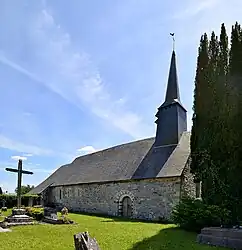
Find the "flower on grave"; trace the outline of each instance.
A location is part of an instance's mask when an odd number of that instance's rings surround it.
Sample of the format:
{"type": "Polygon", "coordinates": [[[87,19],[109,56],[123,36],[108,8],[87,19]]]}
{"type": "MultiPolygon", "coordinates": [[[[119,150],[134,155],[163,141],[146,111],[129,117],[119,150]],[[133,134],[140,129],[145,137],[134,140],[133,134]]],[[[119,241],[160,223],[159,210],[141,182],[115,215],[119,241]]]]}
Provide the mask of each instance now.
{"type": "Polygon", "coordinates": [[[61,215],[63,216],[68,214],[68,210],[65,206],[61,211],[61,215]]]}

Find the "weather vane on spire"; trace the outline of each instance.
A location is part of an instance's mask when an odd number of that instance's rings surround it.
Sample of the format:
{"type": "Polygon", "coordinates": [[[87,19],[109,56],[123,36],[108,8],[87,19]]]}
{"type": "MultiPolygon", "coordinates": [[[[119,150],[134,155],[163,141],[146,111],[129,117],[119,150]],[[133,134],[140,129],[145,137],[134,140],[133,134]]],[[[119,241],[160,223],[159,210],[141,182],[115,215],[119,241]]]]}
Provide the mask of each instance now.
{"type": "Polygon", "coordinates": [[[170,33],[171,37],[172,35],[173,41],[173,52],[175,49],[175,36],[174,38],[175,33],[170,33]]]}

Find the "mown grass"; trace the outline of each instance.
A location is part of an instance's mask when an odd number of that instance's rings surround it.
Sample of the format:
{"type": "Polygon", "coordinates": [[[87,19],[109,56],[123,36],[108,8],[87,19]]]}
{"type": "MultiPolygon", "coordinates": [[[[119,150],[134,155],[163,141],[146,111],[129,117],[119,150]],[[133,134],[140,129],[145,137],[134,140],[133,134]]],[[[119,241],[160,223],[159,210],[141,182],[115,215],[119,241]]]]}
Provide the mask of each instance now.
{"type": "MultiPolygon", "coordinates": [[[[186,250],[194,249],[199,250],[224,250],[224,248],[219,248],[200,245],[196,243],[196,234],[186,232],[179,229],[172,225],[166,225],[155,223],[139,222],[120,219],[98,217],[85,215],[73,214],[69,214],[69,218],[70,218],[79,224],[73,225],[50,225],[42,224],[30,226],[12,227],[12,232],[8,233],[0,233],[0,250],[28,250],[32,249],[39,250],[67,250],[74,249],[74,244],[73,235],[80,232],[88,231],[91,236],[96,238],[102,250],[186,250]]],[[[9,212],[3,214],[6,216],[9,212]]]]}

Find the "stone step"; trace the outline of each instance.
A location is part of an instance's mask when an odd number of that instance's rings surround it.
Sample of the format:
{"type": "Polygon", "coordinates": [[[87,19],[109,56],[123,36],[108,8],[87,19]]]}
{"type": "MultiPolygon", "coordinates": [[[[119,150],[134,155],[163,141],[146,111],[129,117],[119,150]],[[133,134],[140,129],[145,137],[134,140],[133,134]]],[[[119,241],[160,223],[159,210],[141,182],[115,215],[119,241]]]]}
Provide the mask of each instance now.
{"type": "Polygon", "coordinates": [[[12,217],[7,217],[5,220],[6,222],[11,223],[24,223],[33,222],[34,219],[31,217],[21,217],[23,216],[19,217],[14,217],[14,216],[12,217]]]}
{"type": "Polygon", "coordinates": [[[234,238],[222,237],[212,235],[200,234],[197,237],[197,242],[201,244],[204,244],[214,246],[225,247],[233,249],[242,249],[242,238],[238,239],[234,238]]]}
{"type": "Polygon", "coordinates": [[[224,237],[234,239],[242,239],[242,229],[235,229],[229,228],[231,229],[216,227],[212,227],[210,228],[204,228],[201,230],[201,234],[204,235],[212,235],[218,237],[224,237]]]}
{"type": "Polygon", "coordinates": [[[10,222],[12,223],[7,223],[7,226],[11,227],[12,226],[18,226],[33,225],[37,223],[33,222],[10,222]]]}

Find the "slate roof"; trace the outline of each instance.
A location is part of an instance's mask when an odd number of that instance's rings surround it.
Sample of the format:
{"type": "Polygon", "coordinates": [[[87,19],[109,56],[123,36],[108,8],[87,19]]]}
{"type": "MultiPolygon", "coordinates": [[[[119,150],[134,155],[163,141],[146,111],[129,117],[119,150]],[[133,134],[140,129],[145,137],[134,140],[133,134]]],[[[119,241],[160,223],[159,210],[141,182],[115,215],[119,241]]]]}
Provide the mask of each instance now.
{"type": "Polygon", "coordinates": [[[184,132],[178,145],[174,145],[159,147],[154,147],[155,138],[149,138],[124,144],[120,145],[97,152],[76,158],[72,163],[62,166],[39,185],[37,187],[30,191],[30,194],[38,194],[44,191],[48,187],[63,185],[81,184],[86,183],[101,182],[114,181],[138,179],[170,177],[181,176],[186,163],[190,154],[190,132],[184,132]]]}

